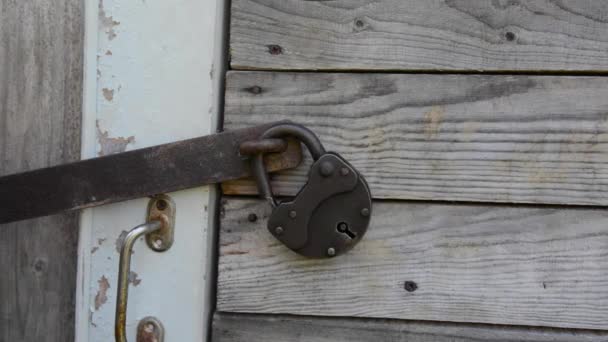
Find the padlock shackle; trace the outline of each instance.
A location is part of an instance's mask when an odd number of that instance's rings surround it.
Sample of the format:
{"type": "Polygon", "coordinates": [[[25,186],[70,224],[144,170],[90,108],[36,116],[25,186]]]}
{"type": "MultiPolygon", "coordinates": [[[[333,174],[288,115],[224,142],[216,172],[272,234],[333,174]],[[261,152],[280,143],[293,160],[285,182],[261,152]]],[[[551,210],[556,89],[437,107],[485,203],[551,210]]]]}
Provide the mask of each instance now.
{"type": "Polygon", "coordinates": [[[253,156],[252,163],[252,172],[256,181],[259,193],[262,198],[268,201],[273,208],[277,207],[277,203],[274,197],[271,186],[270,181],[265,165],[264,166],[263,154],[258,154],[253,156]]]}
{"type": "MultiPolygon", "coordinates": [[[[298,124],[289,122],[273,126],[264,132],[260,138],[264,139],[293,137],[305,144],[315,162],[323,155],[327,153],[321,142],[314,132],[303,126],[298,124]]],[[[278,205],[274,198],[268,174],[264,162],[262,153],[254,156],[252,160],[252,171],[255,178],[260,196],[268,201],[274,209],[278,205]]]]}
{"type": "Polygon", "coordinates": [[[276,125],[270,128],[262,134],[262,139],[293,137],[299,140],[306,145],[312,156],[315,161],[319,159],[326,151],[316,134],[307,128],[299,124],[293,123],[285,123],[276,125]]]}

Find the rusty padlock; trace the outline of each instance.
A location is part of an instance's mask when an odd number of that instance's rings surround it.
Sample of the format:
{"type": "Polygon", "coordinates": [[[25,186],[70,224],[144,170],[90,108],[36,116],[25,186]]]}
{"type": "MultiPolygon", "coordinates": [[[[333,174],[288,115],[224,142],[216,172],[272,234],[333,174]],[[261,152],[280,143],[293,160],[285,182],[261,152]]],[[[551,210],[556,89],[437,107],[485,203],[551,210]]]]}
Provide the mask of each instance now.
{"type": "Polygon", "coordinates": [[[334,152],[327,152],[317,136],[304,126],[292,123],[284,123],[272,127],[263,133],[260,139],[271,139],[291,137],[298,139],[307,147],[314,161],[310,169],[307,182],[292,200],[277,203],[272,191],[262,154],[258,154],[253,157],[252,167],[261,196],[269,201],[273,208],[267,226],[271,234],[293,251],[306,257],[317,258],[335,257],[353,248],[362,238],[368,229],[372,208],[372,197],[368,186],[363,176],[341,156],[334,152]]]}

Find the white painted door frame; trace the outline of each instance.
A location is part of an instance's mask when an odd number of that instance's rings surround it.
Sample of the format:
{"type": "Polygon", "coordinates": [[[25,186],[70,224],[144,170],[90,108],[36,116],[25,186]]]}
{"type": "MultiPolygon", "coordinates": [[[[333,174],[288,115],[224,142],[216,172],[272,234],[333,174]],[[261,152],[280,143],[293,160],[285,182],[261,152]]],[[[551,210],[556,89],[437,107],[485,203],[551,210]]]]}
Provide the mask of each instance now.
{"type": "MultiPolygon", "coordinates": [[[[147,0],[97,0],[86,2],[85,25],[85,65],[82,152],[83,159],[215,133],[221,114],[225,60],[225,34],[226,3],[221,0],[183,0],[169,1],[147,0]]],[[[217,197],[216,188],[208,186],[169,194],[177,204],[175,242],[169,251],[162,253],[153,252],[140,240],[134,249],[127,319],[128,340],[135,341],[135,328],[139,320],[146,316],[156,316],[163,324],[166,331],[165,341],[203,341],[207,339],[214,281],[215,204],[217,197]]],[[[112,341],[114,337],[114,321],[119,255],[115,245],[120,234],[143,222],[148,200],[144,198],[85,210],[81,215],[76,313],[76,341],[112,341]]]]}

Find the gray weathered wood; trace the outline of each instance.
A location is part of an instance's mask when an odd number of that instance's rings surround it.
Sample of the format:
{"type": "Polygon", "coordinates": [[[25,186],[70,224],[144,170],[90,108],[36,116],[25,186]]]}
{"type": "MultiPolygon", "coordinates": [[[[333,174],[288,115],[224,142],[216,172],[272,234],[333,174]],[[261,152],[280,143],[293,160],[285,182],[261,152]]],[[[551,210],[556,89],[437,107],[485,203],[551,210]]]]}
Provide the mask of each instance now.
{"type": "Polygon", "coordinates": [[[470,342],[474,341],[505,342],[519,341],[526,342],[597,342],[608,341],[608,333],[596,331],[553,329],[471,324],[454,324],[434,322],[425,322],[370,319],[284,316],[223,313],[216,313],[214,317],[212,341],[217,342],[362,342],[391,341],[424,342],[470,342]]]}
{"type": "MultiPolygon", "coordinates": [[[[436,75],[234,72],[228,74],[225,113],[225,128],[232,129],[278,120],[288,119],[304,124],[318,134],[328,149],[339,152],[366,176],[374,198],[509,202],[608,205],[608,77],[436,75]]],[[[303,166],[277,175],[274,184],[277,194],[294,195],[306,177],[307,167],[303,166]]],[[[227,194],[250,194],[252,189],[241,182],[223,187],[227,194]]]]}
{"type": "MultiPolygon", "coordinates": [[[[83,20],[84,2],[79,0],[47,1],[0,0],[0,174],[4,175],[77,160],[80,149],[80,122],[82,90],[83,20]]],[[[58,215],[49,217],[0,226],[0,341],[72,341],[74,337],[74,300],[76,284],[77,240],[78,215],[58,215]]]]}
{"type": "Polygon", "coordinates": [[[383,70],[459,70],[608,71],[608,3],[604,0],[535,0],[531,1],[483,0],[349,0],[323,1],[286,0],[233,0],[231,16],[231,67],[238,69],[262,69],[383,70]]]}
{"type": "Polygon", "coordinates": [[[230,198],[223,205],[220,236],[218,292],[217,306],[219,311],[327,316],[346,316],[482,323],[591,329],[608,329],[608,211],[604,209],[485,205],[377,201],[374,205],[371,225],[365,237],[352,251],[335,259],[325,260],[305,259],[290,251],[270,235],[265,226],[270,209],[264,200],[230,198]],[[411,293],[403,289],[406,281],[414,281],[419,288],[411,293]],[[257,222],[249,222],[251,212],[257,215],[257,222]]]}

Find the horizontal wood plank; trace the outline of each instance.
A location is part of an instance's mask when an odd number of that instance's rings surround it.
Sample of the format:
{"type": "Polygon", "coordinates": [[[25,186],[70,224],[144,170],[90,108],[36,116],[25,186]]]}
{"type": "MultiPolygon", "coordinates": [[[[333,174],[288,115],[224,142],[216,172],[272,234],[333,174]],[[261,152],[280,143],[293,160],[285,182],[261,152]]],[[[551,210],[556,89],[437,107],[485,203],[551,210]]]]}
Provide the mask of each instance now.
{"type": "Polygon", "coordinates": [[[403,70],[546,71],[608,71],[608,3],[604,0],[540,0],[528,1],[484,0],[480,1],[460,0],[356,0],[316,1],[294,0],[233,0],[231,15],[231,66],[236,69],[339,70],[403,70]]]}
{"type": "Polygon", "coordinates": [[[264,200],[229,198],[224,201],[221,215],[220,248],[217,307],[219,311],[324,316],[347,316],[461,322],[591,329],[608,329],[608,210],[576,207],[565,208],[518,206],[375,201],[371,226],[363,240],[350,252],[334,259],[322,260],[305,259],[287,249],[266,230],[266,220],[271,210],[264,200]],[[418,287],[412,293],[406,290],[406,282],[414,282],[418,287]]]}
{"type": "Polygon", "coordinates": [[[434,322],[419,322],[390,320],[291,316],[223,313],[216,313],[214,317],[212,341],[217,342],[362,342],[383,341],[436,342],[470,342],[475,341],[498,342],[595,342],[608,341],[608,332],[555,329],[471,324],[454,324],[434,322]]]}
{"type": "MultiPolygon", "coordinates": [[[[600,77],[378,74],[232,72],[228,75],[225,111],[225,128],[231,130],[273,121],[288,119],[305,125],[317,133],[327,148],[343,155],[367,178],[374,198],[398,199],[476,201],[590,205],[608,205],[608,78],[600,77]]],[[[305,181],[308,166],[276,174],[273,185],[278,195],[294,195],[305,181]]],[[[226,185],[223,190],[228,194],[251,194],[256,188],[250,184],[239,182],[226,185]]]]}

